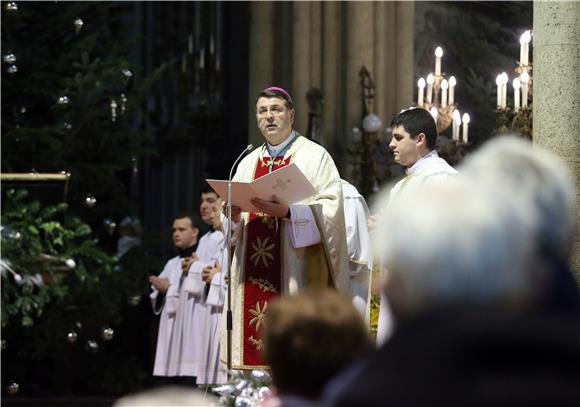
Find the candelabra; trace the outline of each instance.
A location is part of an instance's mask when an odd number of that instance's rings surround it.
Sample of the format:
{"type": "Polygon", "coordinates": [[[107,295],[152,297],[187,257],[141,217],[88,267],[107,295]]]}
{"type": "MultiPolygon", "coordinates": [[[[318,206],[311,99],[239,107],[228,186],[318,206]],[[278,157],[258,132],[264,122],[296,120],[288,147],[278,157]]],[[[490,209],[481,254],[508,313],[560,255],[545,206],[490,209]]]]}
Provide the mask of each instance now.
{"type": "Polygon", "coordinates": [[[362,115],[362,130],[358,127],[353,128],[351,134],[353,143],[348,151],[352,158],[351,163],[353,166],[352,181],[360,187],[360,191],[364,197],[368,197],[374,192],[378,191],[378,186],[376,166],[374,155],[377,144],[383,141],[377,134],[383,125],[381,118],[374,111],[374,99],[375,85],[370,73],[364,65],[359,72],[360,83],[361,87],[362,115]]]}
{"type": "Polygon", "coordinates": [[[441,133],[452,125],[452,140],[459,144],[468,142],[468,128],[470,120],[469,114],[465,113],[461,116],[455,101],[455,88],[457,84],[456,78],[452,76],[447,80],[441,70],[441,64],[443,53],[442,47],[437,47],[435,51],[435,69],[434,73],[429,73],[426,79],[420,78],[417,83],[418,91],[417,106],[429,110],[436,121],[438,133],[441,133]],[[460,132],[462,123],[463,125],[462,137],[460,139],[460,132]]]}
{"type": "Polygon", "coordinates": [[[518,133],[531,139],[533,126],[532,113],[532,78],[531,74],[532,70],[532,65],[529,61],[529,45],[533,33],[529,30],[524,32],[520,38],[520,59],[515,70],[518,76],[513,80],[512,84],[514,92],[514,103],[512,108],[507,105],[507,84],[509,80],[508,76],[504,71],[496,77],[497,92],[497,100],[496,104],[497,120],[497,134],[518,133]]]}

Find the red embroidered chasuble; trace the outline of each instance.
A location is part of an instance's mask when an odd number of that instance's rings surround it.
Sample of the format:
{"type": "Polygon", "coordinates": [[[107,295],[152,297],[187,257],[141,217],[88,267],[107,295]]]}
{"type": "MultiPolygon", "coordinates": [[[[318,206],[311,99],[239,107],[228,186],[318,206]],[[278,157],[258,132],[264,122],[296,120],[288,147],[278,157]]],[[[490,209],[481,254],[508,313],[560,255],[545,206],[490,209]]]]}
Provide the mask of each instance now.
{"type": "MultiPolygon", "coordinates": [[[[243,286],[243,364],[247,366],[261,366],[265,365],[261,355],[263,344],[260,333],[264,323],[264,319],[267,308],[272,299],[280,295],[282,283],[282,241],[281,237],[282,225],[282,220],[278,219],[278,227],[276,227],[276,218],[260,213],[250,212],[247,227],[247,243],[244,264],[245,276],[243,286]]],[[[270,157],[262,157],[255,170],[254,179],[257,179],[269,173],[270,157]]],[[[289,164],[291,157],[284,159],[280,158],[275,160],[272,170],[278,169],[289,164]]]]}

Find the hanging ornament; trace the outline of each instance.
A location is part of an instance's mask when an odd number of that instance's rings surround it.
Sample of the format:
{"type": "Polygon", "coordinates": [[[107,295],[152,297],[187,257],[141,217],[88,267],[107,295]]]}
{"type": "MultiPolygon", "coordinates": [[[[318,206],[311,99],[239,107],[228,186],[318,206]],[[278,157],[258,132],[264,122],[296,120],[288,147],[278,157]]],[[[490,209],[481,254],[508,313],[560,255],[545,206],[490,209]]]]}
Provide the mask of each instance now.
{"type": "Polygon", "coordinates": [[[67,105],[69,102],[69,98],[66,96],[62,96],[58,98],[57,103],[57,104],[62,105],[67,105]]]}
{"type": "Polygon", "coordinates": [[[63,126],[65,129],[66,130],[71,130],[73,126],[69,122],[65,122],[64,121],[63,126]]]}
{"type": "Polygon", "coordinates": [[[27,108],[25,106],[21,106],[19,111],[21,115],[22,114],[25,114],[27,112],[27,108]]]}
{"type": "Polygon", "coordinates": [[[8,2],[5,7],[7,11],[17,11],[18,9],[18,7],[16,3],[14,2],[8,2]]]}
{"type": "Polygon", "coordinates": [[[95,353],[97,352],[99,348],[99,343],[94,340],[88,340],[86,346],[87,350],[91,352],[91,353],[95,353]]]}
{"type": "Polygon", "coordinates": [[[72,331],[67,333],[67,338],[66,338],[69,343],[74,343],[76,342],[78,338],[78,334],[76,332],[72,331]]]}
{"type": "Polygon", "coordinates": [[[89,208],[90,208],[94,207],[97,201],[95,197],[91,195],[87,195],[84,199],[84,205],[89,208]]]}
{"type": "Polygon", "coordinates": [[[125,113],[126,107],[127,98],[123,92],[120,96],[121,102],[121,114],[123,114],[125,113]]]}
{"type": "Polygon", "coordinates": [[[101,335],[102,339],[106,341],[110,341],[114,336],[114,331],[113,329],[109,327],[106,327],[102,329],[101,335]]]}
{"type": "Polygon", "coordinates": [[[109,234],[109,235],[113,235],[114,232],[116,227],[117,226],[115,222],[108,218],[103,221],[103,225],[106,230],[109,234]]]}
{"type": "Polygon", "coordinates": [[[19,391],[19,384],[15,382],[12,382],[7,385],[6,390],[9,395],[16,395],[19,391]]]}
{"type": "Polygon", "coordinates": [[[1,237],[7,239],[11,239],[18,240],[22,238],[21,233],[11,228],[6,226],[7,227],[2,227],[0,233],[1,237]]]}
{"type": "Polygon", "coordinates": [[[70,258],[66,260],[65,263],[70,269],[74,269],[76,267],[76,263],[74,259],[70,258]]]}
{"type": "Polygon", "coordinates": [[[117,115],[116,111],[117,107],[117,102],[113,99],[112,99],[110,104],[111,110],[111,118],[112,122],[115,122],[116,120],[117,115]]]}
{"type": "Polygon", "coordinates": [[[17,66],[13,64],[14,65],[10,65],[7,69],[7,72],[12,75],[13,75],[18,72],[18,70],[17,66]]]}
{"type": "Polygon", "coordinates": [[[1,350],[5,350],[7,347],[7,341],[3,339],[1,341],[1,350]]]}
{"type": "Polygon", "coordinates": [[[81,322],[79,321],[75,322],[75,324],[76,328],[80,330],[80,328],[81,330],[83,326],[81,322]]]}
{"type": "Polygon", "coordinates": [[[131,158],[132,164],[132,172],[135,177],[138,174],[139,170],[138,165],[138,161],[136,156],[134,156],[131,158]]]}
{"type": "Polygon", "coordinates": [[[76,34],[78,34],[82,28],[84,23],[82,19],[78,18],[74,21],[75,30],[76,34]]]}
{"type": "Polygon", "coordinates": [[[14,280],[16,284],[20,286],[21,285],[23,284],[23,279],[21,275],[17,273],[13,273],[14,280]]]}
{"type": "Polygon", "coordinates": [[[13,64],[16,62],[16,58],[14,54],[12,53],[8,53],[3,55],[3,62],[9,64],[13,64]]]}
{"type": "Polygon", "coordinates": [[[141,296],[139,295],[133,295],[135,296],[130,296],[128,300],[128,303],[133,306],[138,306],[141,300],[141,296]]]}
{"type": "Polygon", "coordinates": [[[132,71],[127,68],[122,70],[123,75],[128,79],[130,79],[133,75],[132,71]]]}

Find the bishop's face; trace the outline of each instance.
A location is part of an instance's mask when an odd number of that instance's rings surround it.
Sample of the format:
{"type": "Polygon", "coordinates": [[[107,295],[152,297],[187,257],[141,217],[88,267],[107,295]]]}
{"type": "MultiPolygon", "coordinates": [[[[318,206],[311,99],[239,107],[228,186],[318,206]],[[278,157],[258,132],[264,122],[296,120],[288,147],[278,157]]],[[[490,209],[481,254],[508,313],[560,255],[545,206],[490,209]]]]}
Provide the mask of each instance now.
{"type": "Polygon", "coordinates": [[[276,97],[260,97],[256,104],[256,113],[257,125],[265,139],[272,145],[278,145],[287,139],[291,132],[294,119],[295,111],[286,107],[284,99],[276,97]]]}

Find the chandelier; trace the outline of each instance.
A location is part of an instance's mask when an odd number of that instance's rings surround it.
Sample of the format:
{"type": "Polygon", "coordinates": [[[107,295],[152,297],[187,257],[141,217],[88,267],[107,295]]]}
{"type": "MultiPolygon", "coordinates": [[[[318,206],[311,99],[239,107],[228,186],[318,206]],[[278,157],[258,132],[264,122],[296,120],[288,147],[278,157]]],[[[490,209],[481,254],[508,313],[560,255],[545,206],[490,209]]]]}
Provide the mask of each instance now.
{"type": "Polygon", "coordinates": [[[418,89],[417,106],[428,110],[436,121],[438,133],[441,133],[452,125],[452,140],[458,143],[468,143],[468,128],[470,120],[469,114],[465,113],[462,116],[458,109],[455,100],[455,88],[457,84],[457,80],[453,75],[447,80],[441,70],[443,50],[439,45],[435,50],[435,71],[427,75],[426,79],[422,77],[417,82],[418,89]]]}

